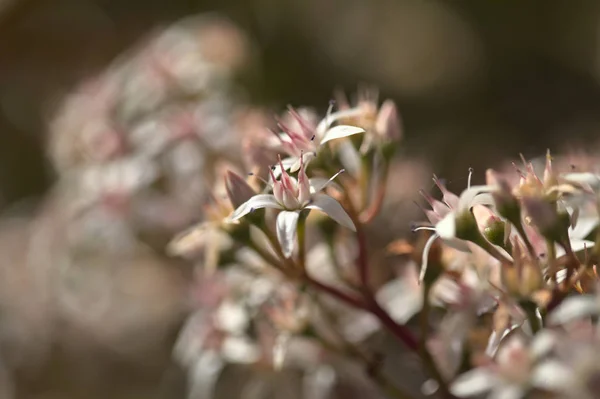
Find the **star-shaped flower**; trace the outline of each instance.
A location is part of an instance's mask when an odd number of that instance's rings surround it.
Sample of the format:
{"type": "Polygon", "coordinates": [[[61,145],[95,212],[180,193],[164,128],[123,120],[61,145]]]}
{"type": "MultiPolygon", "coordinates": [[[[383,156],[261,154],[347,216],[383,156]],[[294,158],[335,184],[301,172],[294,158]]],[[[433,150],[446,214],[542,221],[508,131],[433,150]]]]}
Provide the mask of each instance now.
{"type": "Polygon", "coordinates": [[[315,209],[324,213],[341,225],[355,231],[354,223],[340,204],[333,198],[321,192],[329,183],[343,171],[341,171],[325,182],[321,179],[308,179],[305,169],[306,165],[300,156],[300,167],[297,181],[286,172],[280,158],[279,165],[282,172],[278,181],[271,169],[272,188],[273,194],[257,194],[241,205],[234,211],[230,219],[236,221],[253,211],[262,208],[269,208],[281,210],[277,217],[276,224],[277,237],[285,257],[291,257],[295,245],[298,219],[301,211],[315,209]]]}

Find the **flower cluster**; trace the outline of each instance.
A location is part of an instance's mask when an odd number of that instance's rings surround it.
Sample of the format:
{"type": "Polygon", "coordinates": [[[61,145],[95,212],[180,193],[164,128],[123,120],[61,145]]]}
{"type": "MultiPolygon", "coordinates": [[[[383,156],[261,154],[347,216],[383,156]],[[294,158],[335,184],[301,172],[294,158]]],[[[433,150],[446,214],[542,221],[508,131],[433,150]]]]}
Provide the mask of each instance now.
{"type": "Polygon", "coordinates": [[[594,320],[599,311],[597,264],[598,217],[597,174],[589,172],[558,171],[554,167],[549,153],[542,168],[538,168],[537,162],[526,162],[512,173],[486,172],[486,185],[469,187],[459,196],[452,194],[438,179],[434,178],[442,193],[441,202],[424,192],[429,208],[423,208],[431,224],[414,228],[428,236],[426,244],[419,248],[400,241],[389,248],[397,254],[412,253],[421,272],[420,278],[414,275],[408,277],[418,282],[411,288],[387,297],[387,303],[407,303],[414,296],[422,299],[412,302],[410,314],[422,313],[428,308],[445,309],[439,329],[423,337],[441,377],[435,382],[447,385],[449,395],[468,397],[489,393],[490,397],[516,398],[541,397],[591,398],[597,395],[598,362],[590,360],[596,352],[598,332],[594,320]]]}
{"type": "Polygon", "coordinates": [[[329,397],[341,383],[369,387],[362,397],[376,397],[378,389],[389,397],[411,398],[426,394],[447,398],[487,395],[493,398],[555,397],[595,398],[600,390],[599,334],[600,284],[597,269],[600,253],[600,175],[590,167],[563,170],[551,155],[502,172],[488,170],[483,185],[471,185],[472,169],[464,192],[455,195],[437,175],[433,179],[439,193],[422,192],[425,221],[414,226],[412,239],[400,238],[384,200],[403,188],[404,181],[389,182],[404,127],[394,101],[381,101],[372,90],[361,91],[353,103],[340,94],[322,114],[307,108],[289,106],[282,115],[268,119],[262,111],[248,111],[233,101],[232,74],[243,58],[243,42],[228,25],[188,22],[151,39],[144,47],[74,95],[53,125],[51,154],[59,175],[59,192],[70,198],[67,217],[76,221],[65,235],[83,255],[100,246],[111,250],[138,246],[141,239],[151,250],[193,263],[192,308],[176,345],[175,356],[190,372],[192,396],[212,397],[223,374],[234,364],[255,373],[265,397],[272,393],[264,377],[292,370],[306,377],[306,397],[329,397]],[[395,360],[392,345],[373,344],[393,337],[425,373],[413,379],[388,366],[395,360]],[[386,228],[395,235],[390,240],[381,239],[386,228]]]}

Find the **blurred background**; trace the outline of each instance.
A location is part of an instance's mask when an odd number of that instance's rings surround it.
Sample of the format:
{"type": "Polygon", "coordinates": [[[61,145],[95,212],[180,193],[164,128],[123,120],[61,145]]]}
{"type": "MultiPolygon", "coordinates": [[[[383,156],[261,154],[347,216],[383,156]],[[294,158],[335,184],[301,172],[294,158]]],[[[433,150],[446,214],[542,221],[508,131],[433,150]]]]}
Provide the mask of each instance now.
{"type": "MultiPolygon", "coordinates": [[[[98,397],[118,397],[127,385],[125,397],[177,397],[183,374],[171,361],[170,347],[186,314],[185,298],[180,298],[190,272],[184,262],[164,269],[161,250],[117,256],[128,265],[120,283],[106,283],[115,289],[111,298],[122,296],[122,302],[107,304],[100,313],[113,316],[126,302],[137,316],[152,299],[159,302],[144,319],[127,324],[126,316],[93,319],[91,315],[103,296],[80,281],[103,281],[102,267],[63,275],[74,293],[71,300],[44,288],[57,272],[52,268],[65,262],[59,248],[76,246],[78,251],[68,262],[91,264],[115,262],[94,257],[93,244],[70,241],[86,234],[67,232],[70,209],[63,212],[65,198],[72,198],[72,170],[80,165],[59,143],[70,141],[66,126],[74,126],[61,110],[68,95],[133,53],[155,32],[196,14],[218,13],[238,27],[247,53],[241,66],[236,66],[235,80],[244,102],[277,114],[289,104],[311,106],[323,112],[338,88],[352,94],[363,84],[378,86],[381,97],[397,100],[405,130],[400,155],[423,163],[458,190],[465,186],[469,167],[475,168],[474,180],[482,181],[485,169],[503,164],[506,158],[537,157],[549,148],[556,153],[594,151],[600,127],[600,3],[590,0],[567,1],[359,0],[127,0],[0,0],[0,206],[7,214],[0,237],[2,272],[0,287],[1,338],[5,337],[7,369],[17,369],[21,397],[51,398],[54,387],[69,386],[71,397],[93,397],[89,387],[96,386],[98,397]],[[32,245],[42,245],[47,252],[43,260],[31,261],[32,245]],[[139,325],[161,332],[139,343],[139,325]],[[41,353],[52,352],[51,361],[35,361],[41,353]],[[116,333],[106,325],[122,323],[116,333]],[[61,304],[58,310],[45,307],[54,302],[61,304]],[[109,374],[115,391],[104,382],[109,374]],[[58,329],[63,339],[50,338],[58,329]],[[47,233],[44,239],[35,239],[39,232],[47,233]]],[[[164,230],[141,227],[146,245],[158,249],[180,227],[194,218],[174,213],[170,220],[153,221],[164,230]]],[[[428,176],[407,184],[407,191],[430,187],[428,176]]],[[[72,98],[73,118],[87,118],[76,110],[86,99],[72,98]]],[[[133,65],[123,84],[144,73],[133,65]]],[[[163,199],[148,203],[147,215],[162,207],[163,199]]],[[[86,177],[95,188],[99,181],[86,177]]],[[[192,211],[198,203],[186,203],[192,211]]],[[[216,34],[217,41],[229,31],[216,34]]]]}
{"type": "Polygon", "coordinates": [[[325,107],[336,86],[352,92],[360,81],[378,86],[384,96],[397,99],[406,127],[405,151],[418,154],[434,164],[435,171],[450,178],[464,176],[469,165],[478,169],[509,156],[538,155],[547,148],[564,149],[567,136],[571,147],[588,146],[598,131],[600,96],[600,6],[594,1],[494,1],[310,0],[298,1],[264,0],[174,1],[2,0],[0,11],[0,180],[5,204],[43,193],[52,180],[43,156],[46,114],[56,99],[83,78],[105,68],[109,62],[151,30],[191,14],[218,10],[239,25],[253,39],[255,56],[245,82],[253,102],[281,108],[288,104],[325,107]]]}

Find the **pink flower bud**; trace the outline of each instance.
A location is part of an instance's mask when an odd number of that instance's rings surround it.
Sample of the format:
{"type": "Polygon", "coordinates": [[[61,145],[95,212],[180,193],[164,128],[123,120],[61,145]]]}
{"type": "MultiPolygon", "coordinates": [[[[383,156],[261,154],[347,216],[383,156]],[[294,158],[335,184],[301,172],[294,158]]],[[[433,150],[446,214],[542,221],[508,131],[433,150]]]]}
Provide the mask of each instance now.
{"type": "Polygon", "coordinates": [[[375,127],[378,133],[388,140],[395,141],[400,140],[403,134],[402,130],[401,121],[396,105],[392,100],[386,100],[382,105],[377,116],[375,127]]]}
{"type": "Polygon", "coordinates": [[[225,180],[227,193],[233,207],[236,208],[240,206],[256,194],[253,189],[249,185],[242,177],[235,173],[231,171],[227,171],[225,180]]]}

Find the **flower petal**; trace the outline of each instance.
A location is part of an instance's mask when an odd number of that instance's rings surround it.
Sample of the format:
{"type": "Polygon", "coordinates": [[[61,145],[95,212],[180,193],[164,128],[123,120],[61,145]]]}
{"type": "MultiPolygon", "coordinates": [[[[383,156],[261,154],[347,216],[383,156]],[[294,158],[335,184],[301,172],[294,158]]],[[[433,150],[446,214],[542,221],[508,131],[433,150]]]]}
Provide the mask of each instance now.
{"type": "Polygon", "coordinates": [[[535,387],[550,391],[564,391],[572,382],[572,372],[568,367],[556,360],[550,360],[543,362],[536,367],[531,378],[531,384],[535,387]]]}
{"type": "Polygon", "coordinates": [[[325,134],[320,143],[321,145],[329,141],[365,132],[365,130],[359,127],[346,125],[338,125],[328,130],[325,134]]]}
{"type": "Polygon", "coordinates": [[[327,115],[324,119],[320,121],[316,129],[316,133],[318,137],[322,139],[322,138],[326,133],[327,129],[335,122],[340,119],[353,117],[358,116],[364,112],[363,107],[354,107],[356,108],[347,109],[335,112],[327,115]]]}
{"type": "Polygon", "coordinates": [[[459,376],[451,385],[450,390],[452,394],[461,397],[477,395],[488,391],[494,387],[497,382],[497,378],[490,371],[483,369],[474,369],[459,376]]]}
{"type": "Polygon", "coordinates": [[[571,297],[564,300],[549,316],[549,322],[553,324],[561,324],[580,318],[600,313],[600,305],[595,297],[590,295],[583,296],[571,297]]]}
{"type": "Polygon", "coordinates": [[[487,398],[490,399],[520,399],[525,397],[525,391],[522,387],[515,385],[507,385],[509,384],[495,387],[487,398]]]}
{"type": "Polygon", "coordinates": [[[210,234],[210,225],[206,223],[201,223],[177,235],[167,246],[167,252],[173,256],[178,256],[195,252],[202,248],[207,243],[207,238],[210,234]]]}
{"type": "Polygon", "coordinates": [[[273,166],[272,171],[275,178],[277,178],[281,175],[282,171],[280,164],[283,165],[284,170],[288,170],[297,164],[299,169],[299,157],[290,157],[288,158],[282,159],[280,163],[273,166]]]}
{"type": "Polygon", "coordinates": [[[231,222],[239,219],[256,209],[267,208],[282,209],[282,207],[277,201],[273,195],[269,194],[259,194],[254,196],[247,201],[241,205],[234,211],[230,217],[231,222]]]}
{"type": "Polygon", "coordinates": [[[481,199],[475,200],[476,197],[484,193],[490,193],[498,189],[494,186],[480,185],[477,186],[472,186],[464,191],[460,196],[459,200],[458,209],[468,209],[472,207],[475,203],[483,205],[493,205],[494,203],[493,199],[485,196],[481,199]]]}
{"type": "Polygon", "coordinates": [[[318,192],[322,191],[325,187],[330,185],[334,188],[339,191],[342,191],[341,187],[336,183],[331,181],[331,179],[320,177],[309,178],[310,189],[312,194],[318,193],[318,192]]]}
{"type": "Polygon", "coordinates": [[[313,197],[312,202],[306,206],[306,208],[318,210],[326,214],[335,221],[341,225],[355,232],[356,228],[352,220],[341,205],[333,198],[324,194],[318,194],[313,197]]]}
{"type": "Polygon", "coordinates": [[[285,257],[290,258],[293,252],[296,240],[297,228],[297,224],[299,216],[299,212],[289,211],[281,211],[278,215],[276,221],[276,225],[277,237],[285,257]]]}
{"type": "Polygon", "coordinates": [[[452,239],[456,237],[456,224],[455,215],[453,211],[445,216],[442,220],[435,225],[435,230],[438,235],[443,239],[447,240],[452,239]]]}
{"type": "Polygon", "coordinates": [[[570,182],[587,185],[591,187],[592,189],[597,190],[600,186],[600,175],[595,174],[591,173],[568,173],[570,174],[565,174],[560,177],[570,182]]]}
{"type": "Polygon", "coordinates": [[[553,331],[549,330],[543,330],[536,334],[535,338],[530,347],[531,354],[535,359],[539,359],[551,352],[554,347],[557,343],[558,337],[553,331]]]}

